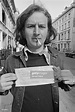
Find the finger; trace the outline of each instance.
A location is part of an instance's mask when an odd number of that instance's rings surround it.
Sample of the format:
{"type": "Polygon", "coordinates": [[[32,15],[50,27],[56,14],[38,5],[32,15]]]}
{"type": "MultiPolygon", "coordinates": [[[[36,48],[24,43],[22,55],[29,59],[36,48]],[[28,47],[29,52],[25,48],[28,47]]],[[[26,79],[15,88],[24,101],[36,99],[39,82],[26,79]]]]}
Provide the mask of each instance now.
{"type": "Polygon", "coordinates": [[[9,86],[14,84],[14,82],[12,81],[4,83],[2,83],[1,86],[4,87],[9,86]]]}
{"type": "Polygon", "coordinates": [[[3,80],[7,82],[8,81],[12,81],[17,80],[16,77],[10,77],[6,78],[3,80]]]}
{"type": "Polygon", "coordinates": [[[12,87],[13,83],[13,81],[5,83],[2,83],[0,86],[0,90],[4,91],[10,89],[9,87],[12,87]]]}
{"type": "Polygon", "coordinates": [[[73,74],[69,71],[71,70],[62,70],[61,73],[62,76],[65,77],[73,77],[73,74]]]}
{"type": "Polygon", "coordinates": [[[55,67],[54,65],[53,69],[54,71],[54,75],[56,80],[60,80],[61,82],[62,78],[61,73],[61,69],[59,67],[55,67]]]}
{"type": "Polygon", "coordinates": [[[13,73],[5,73],[7,74],[4,74],[1,76],[8,77],[16,75],[13,73]]]}
{"type": "Polygon", "coordinates": [[[12,77],[16,77],[17,79],[16,74],[12,73],[6,73],[8,74],[4,74],[1,76],[7,78],[12,77]]]}
{"type": "Polygon", "coordinates": [[[64,81],[65,84],[73,84],[73,81],[64,81]]]}
{"type": "Polygon", "coordinates": [[[9,90],[13,87],[11,85],[3,88],[4,91],[9,90]]]}
{"type": "Polygon", "coordinates": [[[55,74],[59,76],[61,75],[61,69],[59,67],[55,67],[54,65],[53,69],[55,74]]]}
{"type": "Polygon", "coordinates": [[[55,71],[53,72],[57,72],[57,67],[53,66],[53,68],[51,68],[55,71]]]}
{"type": "Polygon", "coordinates": [[[63,77],[63,80],[66,81],[73,81],[73,78],[71,77],[63,77]]]}
{"type": "Polygon", "coordinates": [[[16,75],[8,75],[8,74],[6,74],[1,76],[1,82],[5,81],[6,83],[7,81],[11,81],[11,80],[17,80],[17,78],[16,75]],[[6,76],[5,76],[6,75],[6,76]]]}
{"type": "Polygon", "coordinates": [[[59,69],[60,71],[60,67],[53,66],[52,68],[55,72],[56,71],[59,69]]]}

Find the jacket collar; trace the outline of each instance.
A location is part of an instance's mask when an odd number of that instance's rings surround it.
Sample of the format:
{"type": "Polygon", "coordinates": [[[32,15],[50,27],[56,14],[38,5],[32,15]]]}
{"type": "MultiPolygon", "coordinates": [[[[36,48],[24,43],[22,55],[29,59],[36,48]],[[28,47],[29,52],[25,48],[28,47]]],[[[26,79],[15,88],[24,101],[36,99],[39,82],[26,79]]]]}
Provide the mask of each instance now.
{"type": "Polygon", "coordinates": [[[22,51],[16,52],[13,54],[14,56],[20,58],[25,67],[26,67],[25,55],[24,54],[24,48],[22,51]]]}
{"type": "Polygon", "coordinates": [[[54,48],[53,48],[49,46],[47,46],[48,48],[48,50],[52,57],[57,58],[58,54],[59,56],[59,51],[54,48]]]}
{"type": "Polygon", "coordinates": [[[16,51],[13,55],[17,57],[24,55],[23,50],[21,51],[17,52],[16,51]]]}
{"type": "Polygon", "coordinates": [[[50,64],[50,54],[48,53],[48,49],[46,45],[42,51],[38,53],[30,51],[25,45],[24,49],[25,59],[27,62],[28,58],[27,51],[34,54],[44,55],[48,64],[50,64]]]}
{"type": "MultiPolygon", "coordinates": [[[[53,48],[49,46],[45,46],[45,47],[42,52],[39,53],[39,55],[44,55],[48,64],[50,64],[50,55],[55,58],[58,56],[58,51],[53,48]]],[[[28,51],[32,53],[34,52],[32,52],[26,47],[24,47],[22,51],[14,53],[14,56],[19,57],[23,60],[27,61],[28,60],[28,56],[26,51],[28,51]]]]}

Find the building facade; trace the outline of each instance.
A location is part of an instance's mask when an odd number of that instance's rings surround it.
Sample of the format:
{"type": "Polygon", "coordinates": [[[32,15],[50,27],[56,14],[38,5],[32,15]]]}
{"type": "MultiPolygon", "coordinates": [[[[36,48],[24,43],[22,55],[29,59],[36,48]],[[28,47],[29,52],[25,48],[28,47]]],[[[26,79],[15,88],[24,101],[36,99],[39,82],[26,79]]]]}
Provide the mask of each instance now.
{"type": "Polygon", "coordinates": [[[13,48],[15,45],[15,41],[14,40],[15,38],[13,34],[14,33],[15,23],[15,14],[16,10],[14,2],[14,0],[0,0],[0,50],[5,49],[13,49],[13,48]]]}
{"type": "Polygon", "coordinates": [[[74,0],[70,7],[65,7],[64,13],[63,11],[62,14],[57,17],[53,22],[53,25],[54,27],[57,31],[57,35],[56,39],[53,44],[56,46],[59,51],[69,51],[70,52],[75,51],[75,0],[74,0]]]}

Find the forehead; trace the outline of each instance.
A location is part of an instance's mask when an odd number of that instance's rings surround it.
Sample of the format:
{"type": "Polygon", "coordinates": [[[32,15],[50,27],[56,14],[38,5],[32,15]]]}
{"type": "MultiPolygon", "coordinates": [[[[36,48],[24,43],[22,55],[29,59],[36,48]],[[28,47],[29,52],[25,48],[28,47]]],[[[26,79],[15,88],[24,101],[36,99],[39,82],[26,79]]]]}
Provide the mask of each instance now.
{"type": "Polygon", "coordinates": [[[47,23],[48,19],[44,14],[43,12],[35,12],[27,19],[27,23],[47,23]]]}

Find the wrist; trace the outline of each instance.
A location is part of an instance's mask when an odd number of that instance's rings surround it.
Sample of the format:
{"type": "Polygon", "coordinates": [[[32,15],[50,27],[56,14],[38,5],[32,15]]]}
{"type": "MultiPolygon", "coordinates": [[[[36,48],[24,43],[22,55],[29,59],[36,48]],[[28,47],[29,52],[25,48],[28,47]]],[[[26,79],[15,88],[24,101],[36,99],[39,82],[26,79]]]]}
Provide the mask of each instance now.
{"type": "Polygon", "coordinates": [[[9,90],[7,90],[3,92],[0,92],[0,95],[7,95],[9,92],[9,90]]]}

